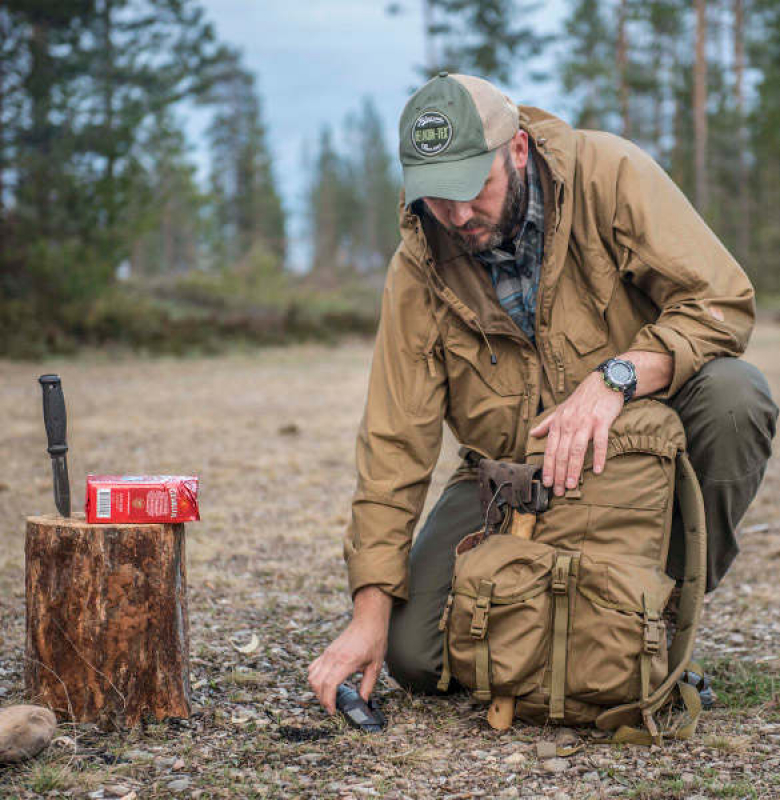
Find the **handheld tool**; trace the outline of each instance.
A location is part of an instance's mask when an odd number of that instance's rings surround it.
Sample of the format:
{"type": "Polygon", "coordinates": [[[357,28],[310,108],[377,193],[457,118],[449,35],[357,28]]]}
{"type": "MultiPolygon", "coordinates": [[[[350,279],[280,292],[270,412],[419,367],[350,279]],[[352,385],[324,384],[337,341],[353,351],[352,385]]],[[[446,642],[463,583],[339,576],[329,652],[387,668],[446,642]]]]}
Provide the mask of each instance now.
{"type": "Polygon", "coordinates": [[[43,393],[43,412],[48,441],[48,450],[52,463],[55,505],[62,517],[70,517],[71,503],[66,454],[68,450],[66,438],[67,428],[66,408],[59,375],[47,374],[38,377],[43,393]]]}
{"type": "Polygon", "coordinates": [[[337,690],[336,707],[342,714],[350,725],[366,732],[380,732],[386,725],[386,719],[377,706],[372,697],[367,704],[357,691],[346,684],[342,683],[337,690]]]}

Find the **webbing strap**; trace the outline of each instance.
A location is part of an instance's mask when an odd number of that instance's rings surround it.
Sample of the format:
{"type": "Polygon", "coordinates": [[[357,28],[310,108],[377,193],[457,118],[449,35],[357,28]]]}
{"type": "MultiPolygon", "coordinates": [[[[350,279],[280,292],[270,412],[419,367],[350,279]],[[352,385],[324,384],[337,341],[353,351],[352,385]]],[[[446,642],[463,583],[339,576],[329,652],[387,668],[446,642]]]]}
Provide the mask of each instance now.
{"type": "Polygon", "coordinates": [[[695,732],[701,711],[701,701],[698,691],[691,685],[681,682],[676,684],[674,690],[679,696],[683,705],[683,713],[677,713],[676,717],[666,725],[657,726],[654,731],[649,729],[644,715],[645,728],[637,728],[625,725],[618,728],[609,742],[615,744],[651,745],[660,743],[663,738],[682,740],[690,739],[695,732]]]}
{"type": "Polygon", "coordinates": [[[489,652],[487,633],[491,598],[494,586],[492,581],[482,580],[479,586],[470,629],[470,635],[477,640],[475,644],[475,666],[476,688],[474,695],[476,699],[489,702],[491,698],[489,652]]]}
{"type": "Polygon", "coordinates": [[[448,597],[439,625],[439,630],[443,632],[443,659],[442,672],[436,688],[440,691],[446,692],[449,687],[451,676],[451,670],[449,649],[448,642],[448,627],[449,619],[453,602],[453,596],[451,593],[448,597]]]}
{"type": "Polygon", "coordinates": [[[550,718],[562,720],[564,716],[566,668],[567,654],[567,635],[569,619],[569,576],[572,559],[571,555],[558,554],[552,573],[552,588],[554,604],[553,639],[551,673],[550,718]]]}
{"type": "Polygon", "coordinates": [[[473,696],[478,700],[485,702],[489,702],[492,697],[490,686],[490,677],[489,650],[487,637],[477,641],[476,646],[475,660],[476,678],[476,689],[473,696]]]}

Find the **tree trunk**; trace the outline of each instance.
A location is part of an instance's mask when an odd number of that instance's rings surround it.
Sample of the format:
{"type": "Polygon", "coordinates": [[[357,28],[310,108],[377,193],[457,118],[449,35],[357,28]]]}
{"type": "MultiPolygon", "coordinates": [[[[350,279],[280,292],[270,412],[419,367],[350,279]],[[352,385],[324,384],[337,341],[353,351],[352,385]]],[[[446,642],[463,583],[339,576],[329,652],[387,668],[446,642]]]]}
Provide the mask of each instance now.
{"type": "Polygon", "coordinates": [[[695,176],[695,203],[699,212],[704,215],[707,211],[708,201],[707,148],[707,55],[706,51],[707,35],[706,0],[695,0],[696,20],[696,50],[694,72],[694,90],[693,94],[694,116],[695,176]]]}
{"type": "Polygon", "coordinates": [[[618,19],[617,51],[616,56],[619,85],[619,98],[622,122],[622,135],[629,139],[631,135],[631,125],[629,105],[627,39],[627,10],[628,0],[620,0],[618,19]]]}
{"type": "Polygon", "coordinates": [[[25,682],[30,701],[50,707],[62,718],[78,722],[99,722],[103,728],[131,727],[144,718],[188,717],[190,712],[189,641],[183,524],[129,525],[91,525],[78,518],[34,517],[27,520],[26,559],[26,588],[27,618],[25,682]]]}
{"type": "Polygon", "coordinates": [[[748,256],[750,231],[749,227],[750,217],[747,169],[748,134],[745,121],[743,80],[744,72],[744,13],[743,0],[734,0],[733,5],[734,39],[734,90],[737,119],[737,159],[738,205],[737,256],[740,261],[744,262],[748,256]]]}

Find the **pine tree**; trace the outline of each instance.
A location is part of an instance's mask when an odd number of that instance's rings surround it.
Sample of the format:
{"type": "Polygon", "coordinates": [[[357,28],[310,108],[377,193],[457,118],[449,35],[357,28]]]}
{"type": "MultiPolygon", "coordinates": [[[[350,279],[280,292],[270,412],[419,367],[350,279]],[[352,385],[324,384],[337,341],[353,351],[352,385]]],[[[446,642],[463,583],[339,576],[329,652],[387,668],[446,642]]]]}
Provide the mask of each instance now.
{"type": "Polygon", "coordinates": [[[492,78],[504,82],[511,82],[517,68],[522,65],[524,77],[541,78],[540,74],[533,67],[533,59],[539,56],[550,42],[552,37],[539,34],[529,25],[518,24],[518,20],[525,20],[543,6],[542,2],[520,2],[516,0],[424,0],[428,38],[440,62],[433,71],[444,69],[454,72],[472,72],[484,78],[492,78]]]}
{"type": "Polygon", "coordinates": [[[281,264],[284,260],[286,248],[285,216],[273,173],[260,102],[253,76],[242,67],[238,53],[233,53],[218,70],[208,91],[202,95],[201,102],[214,108],[214,116],[207,132],[211,150],[211,187],[216,224],[215,247],[218,261],[225,265],[234,264],[259,243],[275,254],[281,264]]]}

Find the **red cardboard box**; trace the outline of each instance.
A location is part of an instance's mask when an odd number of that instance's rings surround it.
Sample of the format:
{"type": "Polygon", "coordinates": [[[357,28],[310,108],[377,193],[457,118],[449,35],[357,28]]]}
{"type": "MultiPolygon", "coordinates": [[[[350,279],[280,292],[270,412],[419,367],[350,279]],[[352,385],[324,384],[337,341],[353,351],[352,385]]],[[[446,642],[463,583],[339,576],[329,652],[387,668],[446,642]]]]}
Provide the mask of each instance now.
{"type": "Polygon", "coordinates": [[[198,478],[194,476],[125,476],[88,475],[87,479],[85,508],[87,523],[168,523],[196,521],[200,519],[197,499],[198,487],[198,478]]]}

